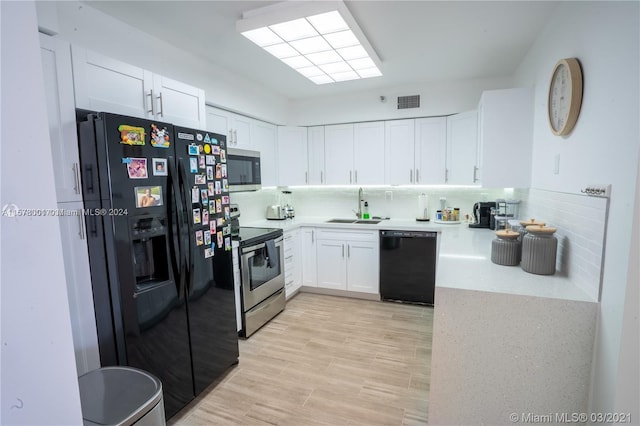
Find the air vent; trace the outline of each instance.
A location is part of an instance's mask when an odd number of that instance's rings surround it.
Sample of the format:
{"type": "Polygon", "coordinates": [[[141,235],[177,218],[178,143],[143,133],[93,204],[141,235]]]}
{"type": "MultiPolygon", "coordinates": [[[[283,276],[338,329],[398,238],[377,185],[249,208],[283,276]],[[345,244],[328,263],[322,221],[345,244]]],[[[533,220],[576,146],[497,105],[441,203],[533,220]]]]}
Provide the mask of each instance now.
{"type": "Polygon", "coordinates": [[[397,98],[397,109],[401,109],[420,108],[420,95],[412,95],[410,96],[401,96],[397,98]]]}

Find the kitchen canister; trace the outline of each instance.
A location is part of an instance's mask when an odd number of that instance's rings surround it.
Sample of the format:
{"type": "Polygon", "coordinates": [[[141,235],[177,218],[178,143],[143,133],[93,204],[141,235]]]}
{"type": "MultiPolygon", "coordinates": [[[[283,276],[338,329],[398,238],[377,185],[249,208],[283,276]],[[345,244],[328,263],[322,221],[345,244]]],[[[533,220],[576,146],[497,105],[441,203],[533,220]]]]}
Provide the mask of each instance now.
{"type": "Polygon", "coordinates": [[[546,224],[543,222],[535,220],[537,219],[532,218],[528,220],[523,220],[519,221],[520,225],[519,229],[518,227],[518,231],[520,234],[520,239],[522,242],[522,237],[526,234],[526,230],[527,226],[543,226],[546,224]]]}
{"type": "Polygon", "coordinates": [[[557,238],[553,235],[556,231],[556,228],[539,225],[530,225],[526,227],[527,232],[522,238],[522,253],[521,266],[524,271],[535,274],[542,275],[551,275],[555,273],[556,265],[557,243],[557,238]]]}
{"type": "Polygon", "coordinates": [[[496,238],[492,241],[491,258],[492,262],[499,265],[512,266],[519,265],[521,258],[521,243],[518,238],[520,234],[518,232],[509,230],[500,230],[495,232],[496,238]]]}

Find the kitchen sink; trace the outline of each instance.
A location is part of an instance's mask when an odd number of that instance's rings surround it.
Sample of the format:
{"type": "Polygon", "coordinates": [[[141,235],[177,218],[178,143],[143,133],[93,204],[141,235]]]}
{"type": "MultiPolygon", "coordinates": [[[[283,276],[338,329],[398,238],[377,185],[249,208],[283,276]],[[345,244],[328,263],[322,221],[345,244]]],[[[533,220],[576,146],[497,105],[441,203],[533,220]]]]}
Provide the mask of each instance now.
{"type": "Polygon", "coordinates": [[[377,224],[381,222],[381,220],[375,219],[330,219],[332,220],[328,220],[324,223],[330,223],[351,224],[377,224]]]}

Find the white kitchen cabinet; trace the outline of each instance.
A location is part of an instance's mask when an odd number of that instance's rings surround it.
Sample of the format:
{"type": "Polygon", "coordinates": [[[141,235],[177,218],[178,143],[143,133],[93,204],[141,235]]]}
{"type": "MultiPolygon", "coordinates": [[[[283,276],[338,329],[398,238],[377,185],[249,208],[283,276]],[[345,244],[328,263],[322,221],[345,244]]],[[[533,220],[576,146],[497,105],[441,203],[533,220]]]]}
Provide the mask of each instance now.
{"type": "Polygon", "coordinates": [[[456,185],[467,185],[478,183],[477,174],[477,143],[478,139],[477,112],[478,111],[474,110],[447,117],[447,133],[446,164],[445,183],[456,185]]]}
{"type": "MultiPolygon", "coordinates": [[[[70,315],[76,364],[78,376],[100,367],[98,343],[94,306],[92,284],[90,272],[84,215],[78,214],[59,217],[64,264],[67,286],[67,295],[69,302],[70,315]]],[[[58,208],[67,211],[83,211],[83,202],[76,202],[58,203],[58,208]]]]}
{"type": "Polygon", "coordinates": [[[404,185],[414,183],[415,167],[415,119],[406,119],[404,120],[393,120],[385,122],[385,146],[386,174],[385,183],[392,185],[404,185]]]}
{"type": "Polygon", "coordinates": [[[317,232],[315,228],[311,227],[301,227],[301,261],[302,285],[309,287],[318,287],[317,272],[317,260],[316,262],[317,253],[316,236],[317,232]]]}
{"type": "Polygon", "coordinates": [[[447,125],[446,117],[431,117],[415,119],[415,160],[414,165],[415,169],[414,180],[415,184],[425,184],[429,185],[445,183],[446,163],[447,125]]]}
{"type": "Polygon", "coordinates": [[[143,69],[99,54],[74,45],[72,51],[73,72],[76,107],[94,111],[101,111],[168,122],[185,127],[205,128],[205,114],[204,91],[143,69]]]}
{"type": "Polygon", "coordinates": [[[300,229],[295,229],[290,231],[285,232],[283,236],[284,250],[285,295],[287,299],[293,296],[299,290],[302,285],[302,273],[300,251],[300,229]]]}
{"type": "Polygon", "coordinates": [[[277,153],[277,130],[275,125],[257,120],[254,120],[252,124],[253,145],[253,149],[259,151],[261,155],[261,178],[263,187],[278,186],[278,170],[277,166],[278,162],[277,153]]]}
{"type": "Polygon", "coordinates": [[[317,279],[319,288],[377,294],[379,293],[379,258],[378,231],[366,231],[322,228],[318,229],[317,250],[317,279]]]}
{"type": "Polygon", "coordinates": [[[325,183],[331,185],[354,184],[355,180],[353,165],[354,165],[354,124],[342,124],[325,126],[325,183]]]}
{"type": "Polygon", "coordinates": [[[248,117],[228,111],[210,106],[206,106],[206,129],[222,135],[226,135],[228,147],[243,149],[254,149],[252,141],[253,137],[252,130],[252,124],[254,120],[248,117]]]}
{"type": "Polygon", "coordinates": [[[65,202],[82,201],[82,194],[79,165],[79,157],[76,124],[74,94],[70,45],[60,40],[40,34],[40,39],[44,81],[46,94],[49,128],[56,186],[56,197],[59,202],[65,202]]]}
{"type": "Polygon", "coordinates": [[[529,188],[531,181],[531,160],[532,150],[534,105],[533,100],[533,91],[529,88],[516,88],[511,89],[484,91],[481,97],[478,110],[478,159],[479,169],[476,176],[483,187],[496,188],[510,187],[515,188],[529,188]]]}
{"type": "Polygon", "coordinates": [[[307,155],[307,127],[278,126],[278,135],[277,139],[278,149],[278,180],[280,186],[303,185],[308,184],[307,155]]]}
{"type": "Polygon", "coordinates": [[[308,183],[312,185],[320,185],[325,183],[325,131],[324,126],[308,127],[308,183]]]}
{"type": "Polygon", "coordinates": [[[378,185],[384,182],[385,158],[384,152],[385,146],[385,122],[354,123],[354,184],[363,185],[378,185]]]}

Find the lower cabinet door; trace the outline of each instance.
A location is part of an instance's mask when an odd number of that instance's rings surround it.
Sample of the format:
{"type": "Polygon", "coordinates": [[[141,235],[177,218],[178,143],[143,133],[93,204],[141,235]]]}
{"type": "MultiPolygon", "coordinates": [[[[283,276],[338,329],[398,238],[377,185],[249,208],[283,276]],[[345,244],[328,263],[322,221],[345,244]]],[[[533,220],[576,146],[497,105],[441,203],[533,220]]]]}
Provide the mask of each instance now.
{"type": "Polygon", "coordinates": [[[379,291],[379,247],[377,243],[369,242],[356,242],[350,241],[346,243],[347,259],[347,290],[351,291],[377,294],[379,291]]]}
{"type": "Polygon", "coordinates": [[[317,245],[317,280],[319,288],[323,288],[341,290],[347,290],[346,260],[346,245],[343,241],[329,240],[318,240],[317,245]]]}

